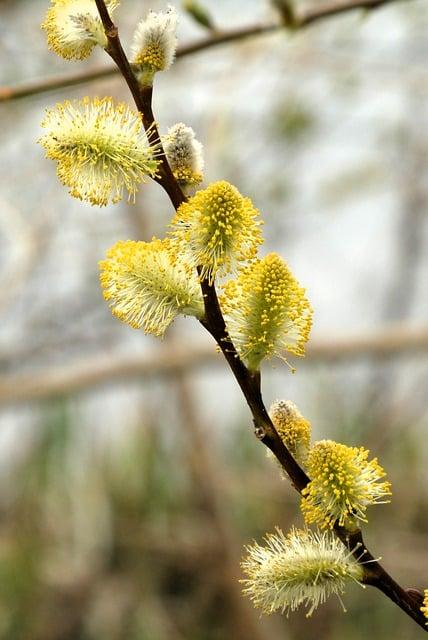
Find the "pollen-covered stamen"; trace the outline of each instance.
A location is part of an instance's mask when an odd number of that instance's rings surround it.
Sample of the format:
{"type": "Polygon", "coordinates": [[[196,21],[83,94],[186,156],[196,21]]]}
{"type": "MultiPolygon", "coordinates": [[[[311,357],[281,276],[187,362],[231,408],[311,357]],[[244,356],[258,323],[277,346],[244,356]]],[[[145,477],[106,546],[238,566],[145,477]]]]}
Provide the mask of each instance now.
{"type": "Polygon", "coordinates": [[[282,258],[273,252],[243,269],[236,280],[232,280],[226,283],[221,300],[221,304],[229,333],[241,357],[251,370],[257,370],[263,359],[275,356],[282,357],[284,352],[289,352],[299,356],[304,356],[304,347],[308,339],[312,321],[312,309],[305,295],[305,291],[299,284],[282,258]]]}
{"type": "Polygon", "coordinates": [[[57,172],[62,183],[70,188],[70,195],[100,206],[119,201],[126,189],[130,200],[135,197],[139,184],[156,175],[159,162],[157,158],[160,151],[159,145],[147,145],[141,114],[132,111],[127,105],[120,103],[115,105],[110,98],[98,99],[85,98],[81,101],[72,103],[67,101],[48,111],[42,125],[48,131],[40,142],[46,150],[46,156],[59,162],[57,172]]]}
{"type": "Polygon", "coordinates": [[[249,198],[243,197],[235,187],[224,180],[212,184],[206,189],[198,191],[193,197],[180,206],[171,224],[172,230],[171,234],[179,244],[181,253],[195,268],[199,266],[201,279],[207,278],[212,285],[216,274],[225,275],[241,264],[255,258],[258,247],[262,242],[259,214],[249,198]]]}
{"type": "Polygon", "coordinates": [[[420,610],[422,610],[421,611],[427,619],[427,622],[425,623],[428,627],[428,589],[425,589],[424,592],[424,596],[423,605],[420,610]]]}
{"type": "Polygon", "coordinates": [[[176,31],[177,25],[177,14],[175,8],[169,6],[167,12],[159,12],[149,11],[147,17],[139,23],[135,32],[132,48],[132,61],[137,67],[137,74],[141,83],[147,85],[151,85],[153,81],[153,77],[156,72],[168,70],[174,60],[177,43],[176,31]]]}
{"type": "Polygon", "coordinates": [[[297,461],[303,466],[305,466],[307,457],[309,451],[311,434],[311,423],[304,418],[295,404],[291,401],[277,400],[271,406],[269,410],[269,415],[278,433],[285,445],[297,461]]]}
{"type": "MultiPolygon", "coordinates": [[[[96,4],[93,0],[51,0],[52,5],[48,11],[45,20],[41,26],[47,34],[49,48],[65,59],[83,59],[89,56],[96,44],[104,48],[108,43],[96,4]]],[[[112,13],[119,4],[118,0],[106,0],[107,9],[112,13]]]]}
{"type": "Polygon", "coordinates": [[[169,325],[178,314],[191,315],[201,319],[204,314],[203,300],[198,281],[194,271],[177,257],[176,247],[170,239],[163,240],[153,239],[150,243],[130,241],[119,242],[108,251],[106,260],[100,262],[100,279],[105,299],[109,301],[113,314],[124,322],[137,329],[143,328],[146,333],[162,336],[169,325]]]}
{"type": "Polygon", "coordinates": [[[307,462],[307,470],[311,481],[303,491],[301,507],[307,523],[316,523],[323,528],[332,528],[337,521],[340,526],[354,527],[356,520],[367,521],[366,510],[369,505],[389,502],[388,498],[391,494],[389,481],[381,481],[385,476],[385,472],[376,459],[368,460],[369,451],[363,448],[351,447],[329,440],[323,440],[314,444],[310,451],[307,462]]]}
{"type": "Polygon", "coordinates": [[[190,187],[199,184],[203,178],[203,169],[204,165],[203,150],[202,144],[195,138],[195,134],[192,128],[182,123],[178,123],[168,129],[168,134],[162,137],[163,146],[168,162],[175,177],[182,187],[190,187]]]}
{"type": "Polygon", "coordinates": [[[241,565],[246,577],[243,581],[244,591],[252,600],[255,606],[268,614],[278,611],[289,613],[304,604],[308,609],[307,617],[333,593],[340,598],[348,581],[361,581],[363,577],[363,569],[352,555],[336,537],[329,532],[314,532],[308,529],[298,530],[293,528],[286,537],[279,528],[274,534],[268,534],[265,538],[266,546],[261,546],[256,543],[246,548],[248,554],[241,565]]]}

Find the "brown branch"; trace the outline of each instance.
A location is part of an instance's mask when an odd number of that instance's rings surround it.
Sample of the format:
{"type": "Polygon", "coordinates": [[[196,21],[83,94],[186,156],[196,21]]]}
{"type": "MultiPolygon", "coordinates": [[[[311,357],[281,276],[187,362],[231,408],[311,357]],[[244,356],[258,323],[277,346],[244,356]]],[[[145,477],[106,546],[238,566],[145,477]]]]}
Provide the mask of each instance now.
{"type": "Polygon", "coordinates": [[[297,28],[301,27],[305,27],[321,20],[359,9],[366,10],[374,10],[379,8],[386,4],[390,4],[394,2],[407,2],[410,0],[342,0],[340,1],[334,2],[326,6],[315,9],[310,9],[303,15],[301,19],[297,18],[297,28]]]}
{"type": "Polygon", "coordinates": [[[426,619],[420,610],[422,603],[423,597],[422,593],[414,589],[404,589],[389,575],[383,567],[367,548],[365,545],[360,529],[351,535],[343,528],[336,524],[334,528],[335,533],[347,548],[352,552],[354,556],[363,566],[364,574],[363,583],[378,589],[400,608],[420,626],[427,632],[426,619]]]}
{"type": "Polygon", "coordinates": [[[307,358],[310,362],[314,360],[333,361],[338,361],[371,356],[379,358],[385,358],[402,354],[423,355],[428,347],[428,326],[414,327],[400,323],[389,325],[385,325],[372,332],[332,338],[319,338],[312,341],[307,348],[307,358]]]}
{"type": "MultiPolygon", "coordinates": [[[[108,78],[119,73],[119,68],[115,66],[110,66],[105,68],[89,70],[71,74],[55,76],[42,81],[23,83],[17,86],[0,86],[0,102],[10,101],[64,88],[88,83],[97,80],[108,78]]],[[[264,35],[286,29],[287,25],[280,21],[253,25],[245,27],[217,32],[207,37],[202,38],[193,43],[179,47],[176,54],[177,59],[220,45],[244,40],[250,37],[264,35]]],[[[293,28],[298,30],[308,27],[317,22],[352,11],[361,9],[370,10],[400,1],[405,3],[410,0],[350,0],[339,2],[335,2],[316,9],[309,10],[293,17],[293,28]]]]}
{"type": "Polygon", "coordinates": [[[227,332],[225,322],[219,304],[214,285],[210,285],[207,280],[202,280],[201,284],[205,306],[205,319],[200,322],[213,337],[219,346],[229,365],[243,393],[251,412],[257,437],[272,451],[286,471],[296,489],[300,491],[305,487],[309,480],[302,468],[298,465],[278,434],[270,419],[262,399],[260,372],[252,372],[248,370],[239,356],[227,332]]]}
{"type": "MultiPolygon", "coordinates": [[[[201,284],[204,297],[206,315],[202,323],[219,345],[246,399],[252,415],[257,436],[275,455],[289,476],[298,493],[306,487],[310,480],[304,471],[298,464],[283,443],[269,417],[262,399],[260,374],[249,372],[240,359],[228,335],[214,287],[205,280],[201,284]]],[[[373,557],[364,545],[361,532],[357,532],[350,537],[346,531],[337,526],[335,530],[342,542],[354,553],[358,560],[371,564],[364,565],[364,583],[372,585],[379,589],[425,630],[425,619],[420,610],[420,597],[402,589],[373,557]]],[[[130,89],[138,108],[143,115],[144,124],[151,144],[156,143],[158,135],[151,105],[151,89],[141,89],[122,49],[117,29],[112,24],[103,0],[96,0],[109,42],[107,50],[121,71],[130,89]]],[[[185,199],[164,156],[160,182],[169,195],[176,209],[185,199]]],[[[331,13],[344,11],[344,5],[337,5],[331,9],[331,13]]],[[[314,22],[316,18],[314,14],[306,20],[314,22]]]]}

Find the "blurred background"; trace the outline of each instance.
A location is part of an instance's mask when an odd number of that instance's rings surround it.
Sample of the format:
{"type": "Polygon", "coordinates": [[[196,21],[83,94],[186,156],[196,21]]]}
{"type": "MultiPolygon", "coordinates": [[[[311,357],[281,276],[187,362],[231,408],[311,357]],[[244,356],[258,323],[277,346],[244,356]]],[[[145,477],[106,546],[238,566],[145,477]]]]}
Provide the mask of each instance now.
{"type": "MultiPolygon", "coordinates": [[[[348,614],[334,598],[307,620],[303,610],[289,616],[261,616],[241,594],[239,562],[243,546],[279,525],[285,530],[300,521],[298,497],[253,436],[250,414],[229,371],[202,328],[191,319],[178,320],[163,342],[147,337],[112,318],[99,289],[97,263],[116,240],[161,237],[172,214],[170,203],[155,183],[142,186],[135,207],[124,203],[101,209],[71,199],[37,142],[45,108],[65,99],[96,95],[131,101],[122,80],[114,75],[105,79],[0,103],[0,214],[0,638],[7,640],[304,640],[420,638],[423,632],[377,591],[351,586],[344,599],[348,614]]],[[[278,398],[293,400],[312,423],[314,436],[368,447],[386,469],[393,486],[393,502],[372,510],[365,534],[368,545],[403,587],[428,587],[428,460],[427,435],[428,327],[428,174],[428,3],[417,0],[335,17],[294,33],[280,31],[212,48],[178,59],[170,72],[156,78],[154,107],[162,132],[179,120],[193,127],[205,147],[206,182],[226,178],[252,199],[265,217],[265,251],[280,251],[306,290],[316,313],[307,358],[297,362],[295,376],[280,361],[266,364],[262,374],[266,405],[278,398]]],[[[7,95],[4,88],[111,65],[101,50],[82,63],[65,62],[49,52],[39,25],[48,7],[48,0],[0,0],[0,94],[7,95]]],[[[276,22],[279,16],[267,0],[206,0],[205,6],[219,30],[276,22]]],[[[136,23],[149,8],[163,9],[166,3],[127,0],[115,14],[127,48],[136,23]]],[[[180,46],[212,36],[175,1],[180,13],[180,46]]],[[[297,2],[298,12],[321,6],[297,2]]]]}

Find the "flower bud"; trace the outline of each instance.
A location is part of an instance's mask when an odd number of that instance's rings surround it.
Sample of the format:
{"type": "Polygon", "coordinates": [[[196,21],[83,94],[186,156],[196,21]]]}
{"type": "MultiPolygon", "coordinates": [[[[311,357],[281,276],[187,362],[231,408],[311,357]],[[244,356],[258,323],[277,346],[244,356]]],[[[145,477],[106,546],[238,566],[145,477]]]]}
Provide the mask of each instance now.
{"type": "Polygon", "coordinates": [[[172,64],[175,56],[177,41],[176,33],[177,23],[177,16],[175,8],[169,6],[167,12],[159,12],[149,11],[147,17],[139,23],[135,32],[132,48],[132,62],[137,66],[137,73],[139,80],[143,85],[150,86],[153,84],[153,79],[156,72],[168,70],[172,64]]]}
{"type": "Polygon", "coordinates": [[[203,150],[202,144],[195,138],[195,134],[192,128],[182,123],[178,123],[168,129],[168,134],[162,137],[162,143],[167,159],[172,171],[180,186],[184,188],[194,186],[202,182],[203,178],[202,172],[204,167],[203,150]]]}
{"type": "Polygon", "coordinates": [[[306,461],[310,446],[311,430],[310,422],[305,419],[300,412],[295,404],[291,401],[277,400],[271,406],[269,410],[269,415],[276,429],[284,444],[299,464],[305,466],[306,461]]]}

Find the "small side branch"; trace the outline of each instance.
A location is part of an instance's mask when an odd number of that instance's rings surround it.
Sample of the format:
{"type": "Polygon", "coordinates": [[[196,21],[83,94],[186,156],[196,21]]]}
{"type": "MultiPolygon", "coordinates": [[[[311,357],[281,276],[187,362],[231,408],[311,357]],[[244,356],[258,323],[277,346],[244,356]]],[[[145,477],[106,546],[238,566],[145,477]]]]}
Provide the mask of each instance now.
{"type": "MultiPolygon", "coordinates": [[[[85,71],[77,73],[57,76],[37,82],[24,83],[17,86],[0,86],[0,103],[27,97],[72,86],[88,83],[97,80],[108,78],[121,72],[127,81],[129,79],[117,65],[105,68],[85,71]]],[[[221,31],[190,44],[179,47],[176,55],[177,59],[185,57],[219,45],[240,41],[253,37],[264,35],[286,29],[288,25],[280,21],[276,21],[263,24],[257,24],[246,27],[221,31]]],[[[406,2],[410,0],[350,0],[329,4],[293,16],[293,30],[301,30],[317,22],[357,10],[374,10],[386,5],[398,2],[406,2]]],[[[104,16],[103,23],[114,39],[114,25],[103,2],[100,8],[104,16]]]]}
{"type": "Polygon", "coordinates": [[[409,0],[342,0],[317,9],[308,10],[297,23],[297,28],[306,27],[316,22],[345,13],[359,9],[368,10],[374,10],[379,8],[386,4],[390,4],[394,2],[408,2],[409,0]]]}

